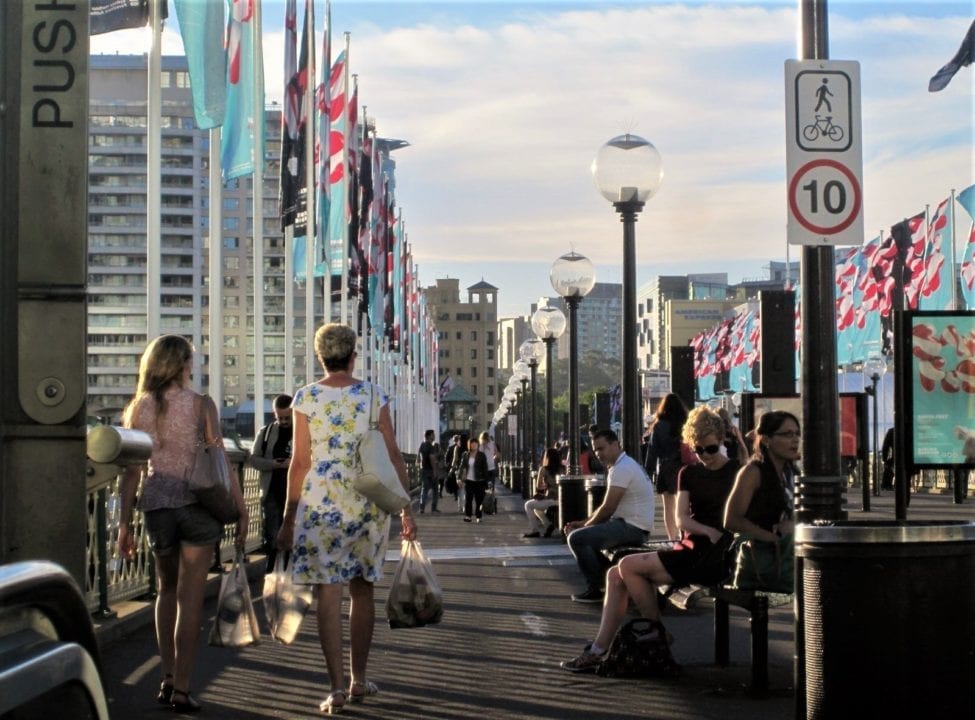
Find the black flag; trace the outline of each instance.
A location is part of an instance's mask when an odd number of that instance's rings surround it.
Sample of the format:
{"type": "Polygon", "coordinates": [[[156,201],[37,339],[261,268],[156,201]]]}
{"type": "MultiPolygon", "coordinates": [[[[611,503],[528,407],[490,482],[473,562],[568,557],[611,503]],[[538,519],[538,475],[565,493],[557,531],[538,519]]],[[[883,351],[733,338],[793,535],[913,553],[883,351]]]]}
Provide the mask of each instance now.
{"type": "MultiPolygon", "coordinates": [[[[144,27],[149,23],[150,11],[150,3],[154,0],[91,0],[90,9],[90,35],[102,34],[118,30],[144,27]]],[[[161,18],[165,19],[169,15],[166,0],[158,0],[160,4],[161,18]]]]}
{"type": "Polygon", "coordinates": [[[932,77],[929,82],[929,92],[936,92],[945,88],[960,68],[971,64],[975,58],[975,19],[973,21],[955,56],[932,77]]]}

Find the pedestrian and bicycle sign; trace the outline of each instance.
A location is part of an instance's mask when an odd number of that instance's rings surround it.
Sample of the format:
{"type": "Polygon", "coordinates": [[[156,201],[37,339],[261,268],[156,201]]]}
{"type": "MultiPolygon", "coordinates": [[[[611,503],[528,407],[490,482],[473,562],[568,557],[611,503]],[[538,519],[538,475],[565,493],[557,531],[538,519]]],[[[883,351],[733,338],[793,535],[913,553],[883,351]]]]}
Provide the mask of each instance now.
{"type": "Polygon", "coordinates": [[[862,190],[861,186],[862,170],[859,63],[851,61],[807,60],[787,60],[786,66],[787,165],[788,243],[805,245],[861,245],[863,241],[862,190]]]}

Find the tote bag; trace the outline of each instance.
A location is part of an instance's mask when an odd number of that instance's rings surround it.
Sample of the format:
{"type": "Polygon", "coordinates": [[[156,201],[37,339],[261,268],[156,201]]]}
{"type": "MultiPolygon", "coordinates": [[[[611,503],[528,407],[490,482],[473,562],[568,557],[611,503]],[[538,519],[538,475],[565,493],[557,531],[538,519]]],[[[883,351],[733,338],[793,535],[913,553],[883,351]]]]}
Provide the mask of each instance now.
{"type": "Polygon", "coordinates": [[[369,429],[360,437],[356,452],[356,473],[353,483],[354,489],[388,513],[394,513],[400,511],[410,503],[410,497],[400,482],[398,474],[389,456],[384,437],[378,427],[378,422],[374,418],[375,394],[370,399],[369,429]]]}
{"type": "Polygon", "coordinates": [[[231,492],[230,485],[233,481],[223,448],[219,445],[208,444],[206,431],[207,421],[205,396],[200,401],[198,442],[195,450],[194,461],[187,478],[188,485],[198,501],[215,519],[224,524],[235,522],[239,519],[239,511],[235,500],[231,492]]]}

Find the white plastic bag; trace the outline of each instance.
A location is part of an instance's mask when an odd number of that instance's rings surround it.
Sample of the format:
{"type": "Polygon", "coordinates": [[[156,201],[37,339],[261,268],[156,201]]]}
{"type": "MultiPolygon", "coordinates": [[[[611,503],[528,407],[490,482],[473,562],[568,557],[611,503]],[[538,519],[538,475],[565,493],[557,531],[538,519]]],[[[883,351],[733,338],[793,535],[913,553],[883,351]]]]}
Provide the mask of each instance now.
{"type": "Polygon", "coordinates": [[[217,612],[209,638],[209,645],[228,647],[242,647],[259,642],[260,633],[243,562],[243,554],[238,550],[230,571],[223,576],[217,606],[217,612]]]}
{"type": "Polygon", "coordinates": [[[273,571],[265,576],[263,595],[264,606],[272,638],[289,645],[295,639],[303,618],[314,598],[314,590],[312,585],[294,583],[291,564],[285,558],[290,557],[290,553],[278,551],[273,571]]]}
{"type": "Polygon", "coordinates": [[[411,628],[440,623],[443,613],[443,592],[430,562],[424,554],[418,541],[403,541],[400,560],[393,578],[386,607],[388,621],[390,628],[411,628]]]}

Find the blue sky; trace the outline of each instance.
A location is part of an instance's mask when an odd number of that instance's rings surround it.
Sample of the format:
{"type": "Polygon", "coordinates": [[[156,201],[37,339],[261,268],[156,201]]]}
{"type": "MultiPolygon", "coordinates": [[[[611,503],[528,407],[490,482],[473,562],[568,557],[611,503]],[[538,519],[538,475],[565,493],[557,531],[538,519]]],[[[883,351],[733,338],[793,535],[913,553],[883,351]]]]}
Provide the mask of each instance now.
{"type": "MultiPolygon", "coordinates": [[[[406,2],[332,1],[333,42],[340,44],[342,31],[351,31],[351,70],[359,76],[360,100],[383,136],[407,139],[412,146],[396,152],[398,200],[424,285],[440,277],[460,277],[462,288],[483,279],[498,286],[501,315],[526,314],[533,299],[552,293],[547,274],[553,260],[571,248],[592,258],[600,281],[620,282],[621,231],[617,216],[593,188],[589,166],[601,143],[626,130],[654,142],[663,157],[664,183],[641,215],[637,227],[638,283],[660,274],[727,272],[732,281],[763,276],[768,261],[786,259],[784,61],[797,56],[797,2],[406,2]]],[[[943,92],[927,93],[927,80],[955,53],[975,13],[974,3],[830,1],[829,6],[829,57],[861,62],[865,239],[975,182],[973,133],[975,71],[964,67],[943,92]]],[[[263,7],[267,98],[280,99],[283,3],[264,0],[263,7]]],[[[93,52],[143,51],[144,32],[125,32],[93,38],[93,52]]],[[[170,26],[163,41],[166,53],[180,52],[179,36],[170,26]]],[[[959,209],[958,237],[965,235],[968,220],[959,209]]],[[[317,25],[321,28],[323,0],[316,0],[317,25]]]]}

